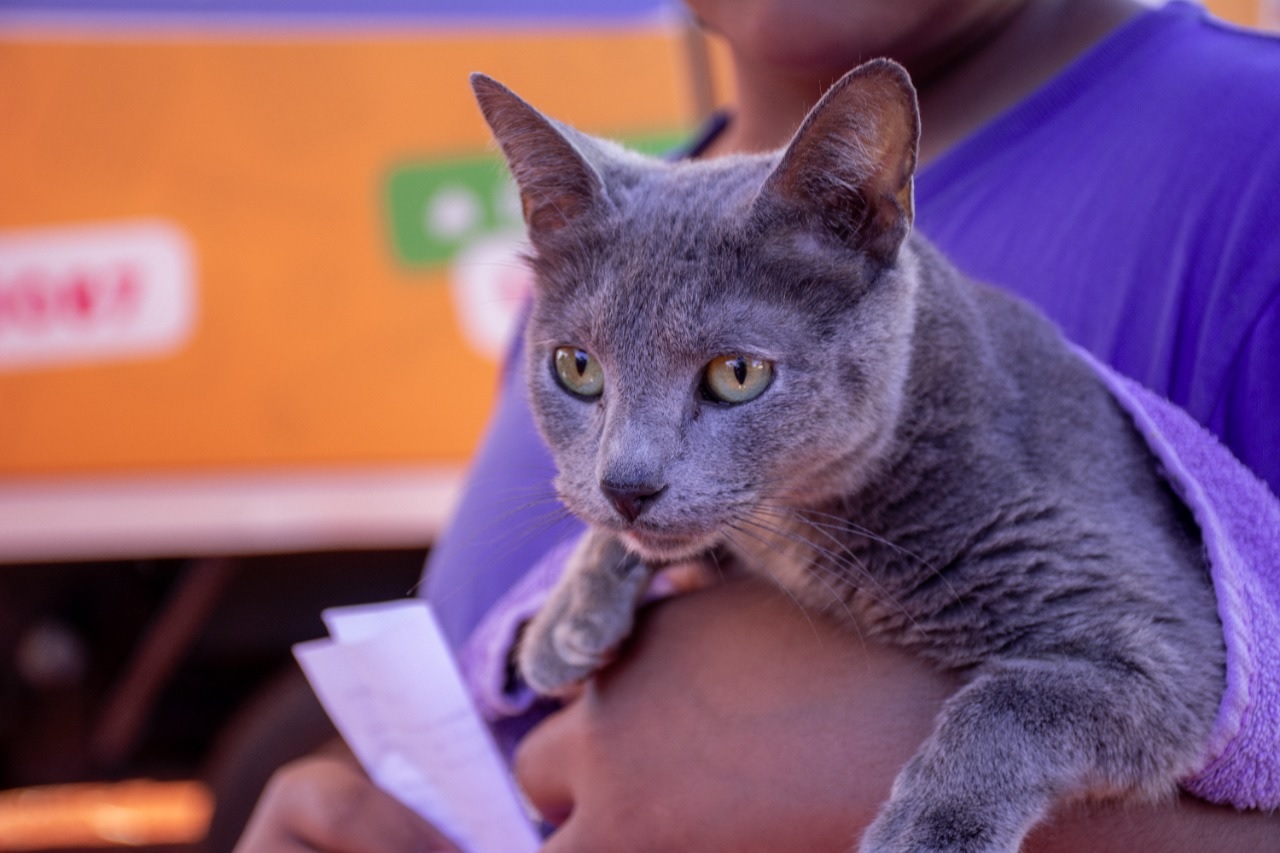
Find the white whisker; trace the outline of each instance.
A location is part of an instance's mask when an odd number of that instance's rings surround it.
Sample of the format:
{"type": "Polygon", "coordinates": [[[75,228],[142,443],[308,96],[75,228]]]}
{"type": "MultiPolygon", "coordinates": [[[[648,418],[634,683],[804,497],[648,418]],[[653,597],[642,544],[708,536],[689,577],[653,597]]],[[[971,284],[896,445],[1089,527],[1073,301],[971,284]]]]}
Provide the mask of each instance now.
{"type": "MultiPolygon", "coordinates": [[[[874,601],[897,610],[918,632],[926,633],[917,620],[890,590],[885,587],[845,545],[828,532],[808,524],[807,519],[799,518],[779,507],[761,507],[776,517],[795,520],[813,529],[831,541],[836,550],[821,545],[799,534],[767,525],[757,519],[749,519],[748,523],[808,547],[821,557],[825,557],[833,566],[824,565],[816,559],[810,559],[805,567],[813,571],[821,571],[851,586],[856,586],[874,601]],[[844,573],[869,583],[872,589],[862,584],[856,584],[844,573]]],[[[845,603],[845,610],[853,621],[853,614],[845,603]]]]}

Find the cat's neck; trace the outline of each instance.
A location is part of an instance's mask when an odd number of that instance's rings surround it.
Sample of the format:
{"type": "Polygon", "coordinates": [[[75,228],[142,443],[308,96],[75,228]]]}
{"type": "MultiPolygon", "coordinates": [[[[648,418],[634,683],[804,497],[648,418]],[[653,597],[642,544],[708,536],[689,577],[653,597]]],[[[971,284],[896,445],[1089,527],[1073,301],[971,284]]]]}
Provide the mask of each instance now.
{"type": "Polygon", "coordinates": [[[1003,367],[995,356],[987,312],[978,305],[980,287],[959,273],[925,238],[912,233],[901,247],[897,265],[899,272],[914,282],[914,292],[909,304],[910,321],[906,331],[910,338],[906,368],[894,413],[870,458],[843,461],[843,487],[823,494],[810,507],[825,510],[846,506],[864,492],[880,495],[886,481],[921,480],[938,474],[935,468],[953,469],[964,461],[964,451],[982,433],[993,409],[1012,404],[1016,393],[1003,379],[1003,367]],[[935,451],[927,457],[921,454],[922,447],[935,451]]]}
{"type": "MultiPolygon", "coordinates": [[[[784,521],[772,518],[768,545],[747,555],[747,559],[763,563],[763,573],[785,584],[791,579],[800,587],[811,566],[842,562],[837,553],[854,553],[867,571],[879,576],[892,573],[886,566],[903,562],[904,551],[892,542],[915,535],[921,521],[930,526],[928,506],[979,501],[982,477],[965,475],[965,469],[992,464],[983,436],[995,409],[1014,406],[1016,392],[1004,378],[992,350],[985,312],[978,306],[978,287],[966,279],[923,238],[912,236],[901,247],[897,271],[914,281],[907,362],[896,413],[878,438],[873,455],[831,460],[824,473],[825,481],[812,483],[812,488],[794,492],[784,521]],[[963,493],[971,485],[976,494],[963,493]]],[[[912,540],[908,550],[926,560],[943,560],[950,543],[935,546],[926,537],[912,540]]],[[[831,571],[826,584],[835,586],[856,582],[856,573],[831,571]]],[[[835,591],[819,584],[815,591],[820,599],[835,591]]]]}

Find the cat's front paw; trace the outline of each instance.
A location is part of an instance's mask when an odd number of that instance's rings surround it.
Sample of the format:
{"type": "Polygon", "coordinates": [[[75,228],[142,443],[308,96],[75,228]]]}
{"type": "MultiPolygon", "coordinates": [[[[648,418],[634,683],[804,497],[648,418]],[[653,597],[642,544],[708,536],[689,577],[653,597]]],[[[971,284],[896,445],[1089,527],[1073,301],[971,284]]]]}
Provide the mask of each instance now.
{"type": "Polygon", "coordinates": [[[907,797],[893,799],[866,831],[858,849],[860,853],[1017,853],[1020,846],[1020,834],[1001,826],[1000,818],[973,802],[964,800],[927,802],[907,797]]]}
{"type": "Polygon", "coordinates": [[[525,682],[538,694],[552,696],[563,695],[597,671],[613,657],[618,640],[615,630],[588,615],[578,614],[559,621],[547,620],[536,620],[530,625],[522,642],[519,659],[521,674],[525,682]]]}
{"type": "Polygon", "coordinates": [[[583,538],[570,556],[560,580],[552,590],[546,603],[529,624],[520,643],[518,665],[525,683],[541,695],[564,695],[610,661],[632,627],[635,609],[653,571],[623,547],[611,534],[591,529],[583,538]]]}

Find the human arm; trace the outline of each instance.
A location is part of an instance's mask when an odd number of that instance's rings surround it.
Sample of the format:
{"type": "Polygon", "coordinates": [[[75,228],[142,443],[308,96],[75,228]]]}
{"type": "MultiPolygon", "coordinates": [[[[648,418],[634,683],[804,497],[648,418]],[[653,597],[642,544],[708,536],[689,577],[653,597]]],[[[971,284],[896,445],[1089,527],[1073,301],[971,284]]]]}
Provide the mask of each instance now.
{"type": "Polygon", "coordinates": [[[400,802],[374,785],[361,769],[352,754],[338,741],[325,749],[281,768],[273,775],[235,849],[235,853],[419,853],[460,853],[459,848],[400,802]]]}
{"type": "MultiPolygon", "coordinates": [[[[737,582],[665,603],[647,613],[626,656],[589,686],[582,698],[532,731],[517,754],[517,768],[523,788],[549,819],[563,824],[544,849],[551,853],[605,849],[626,850],[847,851],[885,799],[898,770],[928,734],[940,706],[959,683],[898,651],[867,644],[842,623],[805,613],[776,590],[755,582],[737,582]]],[[[1263,850],[1280,848],[1280,816],[1236,812],[1185,798],[1148,806],[1093,805],[1067,808],[1033,834],[1027,851],[1173,851],[1263,850]]]]}

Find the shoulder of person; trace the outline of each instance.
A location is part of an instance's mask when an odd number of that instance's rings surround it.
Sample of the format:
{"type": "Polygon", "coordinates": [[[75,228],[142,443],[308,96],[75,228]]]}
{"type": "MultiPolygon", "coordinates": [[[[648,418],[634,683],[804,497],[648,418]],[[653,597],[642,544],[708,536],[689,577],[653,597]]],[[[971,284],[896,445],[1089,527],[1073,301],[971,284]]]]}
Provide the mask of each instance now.
{"type": "Polygon", "coordinates": [[[1188,3],[1176,2],[1152,14],[1163,16],[1162,26],[1148,44],[1153,48],[1150,67],[1152,74],[1163,82],[1168,97],[1161,100],[1167,107],[1194,106],[1204,111],[1199,113],[1201,125],[1211,116],[1239,115],[1239,125],[1254,127],[1274,141],[1274,125],[1269,120],[1280,115],[1280,34],[1234,24],[1216,17],[1201,7],[1188,3]]]}

